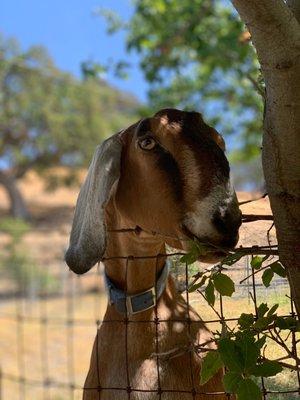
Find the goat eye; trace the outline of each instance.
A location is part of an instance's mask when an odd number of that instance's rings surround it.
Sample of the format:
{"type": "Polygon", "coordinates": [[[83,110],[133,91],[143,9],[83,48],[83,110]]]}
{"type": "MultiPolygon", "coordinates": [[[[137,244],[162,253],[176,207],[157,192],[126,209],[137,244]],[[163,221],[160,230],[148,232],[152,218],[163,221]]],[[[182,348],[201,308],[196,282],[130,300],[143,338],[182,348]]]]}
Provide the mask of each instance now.
{"type": "Polygon", "coordinates": [[[152,150],[156,145],[156,141],[151,137],[147,137],[138,142],[141,149],[146,150],[152,150]]]}

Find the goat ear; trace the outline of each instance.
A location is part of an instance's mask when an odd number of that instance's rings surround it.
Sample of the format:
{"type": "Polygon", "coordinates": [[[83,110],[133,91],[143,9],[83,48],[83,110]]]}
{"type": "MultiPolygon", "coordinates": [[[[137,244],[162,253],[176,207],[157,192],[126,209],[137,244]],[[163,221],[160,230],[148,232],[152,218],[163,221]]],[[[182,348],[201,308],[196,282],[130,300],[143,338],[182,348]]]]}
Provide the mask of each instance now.
{"type": "Polygon", "coordinates": [[[106,245],[106,229],[104,217],[105,206],[109,200],[113,185],[118,181],[120,174],[120,169],[122,144],[118,133],[102,143],[96,150],[89,168],[87,176],[82,186],[78,197],[71,231],[69,247],[66,253],[65,258],[67,264],[74,273],[81,274],[86,272],[92,267],[101,259],[105,251],[106,245]]]}
{"type": "Polygon", "coordinates": [[[223,138],[214,128],[210,128],[210,132],[214,140],[217,144],[224,152],[226,151],[226,147],[225,142],[223,138]]]}

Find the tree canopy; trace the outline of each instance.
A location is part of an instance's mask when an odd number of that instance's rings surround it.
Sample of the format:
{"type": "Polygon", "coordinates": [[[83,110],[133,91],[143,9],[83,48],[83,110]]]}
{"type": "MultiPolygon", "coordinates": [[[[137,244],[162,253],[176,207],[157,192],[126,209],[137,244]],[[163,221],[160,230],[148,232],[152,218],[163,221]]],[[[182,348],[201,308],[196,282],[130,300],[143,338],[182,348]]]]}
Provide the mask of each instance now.
{"type": "Polygon", "coordinates": [[[112,88],[101,79],[96,76],[88,77],[82,80],[60,70],[56,67],[44,48],[35,45],[24,52],[15,40],[0,36],[0,133],[0,183],[5,185],[11,198],[12,192],[8,189],[15,179],[21,178],[30,168],[42,173],[49,166],[65,165],[74,168],[69,171],[74,175],[75,167],[84,166],[88,163],[96,145],[107,136],[128,125],[135,116],[138,103],[133,97],[112,88]]]}
{"type": "Polygon", "coordinates": [[[249,35],[235,10],[228,1],[193,0],[136,0],[134,13],[129,21],[123,21],[115,15],[104,10],[103,13],[108,23],[108,31],[112,33],[123,27],[127,32],[127,49],[136,51],[140,56],[140,64],[146,78],[150,84],[149,95],[150,107],[154,109],[171,106],[202,111],[207,119],[226,135],[232,135],[231,146],[235,151],[231,158],[237,160],[247,160],[259,155],[262,129],[262,111],[263,103],[261,97],[264,93],[255,51],[249,41],[249,35]]]}

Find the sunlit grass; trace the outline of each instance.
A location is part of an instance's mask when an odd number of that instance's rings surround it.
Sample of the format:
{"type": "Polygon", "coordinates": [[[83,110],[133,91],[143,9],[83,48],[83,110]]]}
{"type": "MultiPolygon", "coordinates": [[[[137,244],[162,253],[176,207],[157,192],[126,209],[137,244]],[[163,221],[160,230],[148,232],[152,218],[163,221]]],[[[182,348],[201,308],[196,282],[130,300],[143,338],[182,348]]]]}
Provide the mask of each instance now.
{"type": "MultiPolygon", "coordinates": [[[[49,298],[42,301],[13,301],[7,302],[1,306],[0,357],[2,368],[5,367],[5,373],[19,375],[18,354],[20,350],[20,341],[24,351],[25,377],[32,379],[42,380],[46,362],[50,379],[68,383],[70,378],[68,363],[67,341],[71,338],[74,354],[74,373],[76,384],[83,385],[86,373],[88,369],[91,350],[96,331],[96,319],[102,319],[106,308],[107,300],[104,292],[81,295],[76,293],[68,298],[49,298]],[[30,318],[27,320],[16,322],[13,318],[17,312],[30,318]],[[66,325],[67,319],[70,311],[75,324],[66,325]],[[47,319],[47,331],[41,321],[42,317],[47,319]],[[23,334],[23,342],[20,338],[19,329],[22,324],[23,334]],[[20,303],[24,304],[20,308],[20,303]],[[19,304],[18,309],[15,304],[19,304]]],[[[253,301],[246,294],[237,292],[233,298],[223,297],[223,313],[226,319],[236,318],[243,312],[255,312],[253,301]]],[[[271,390],[293,390],[297,388],[296,373],[285,369],[282,373],[273,378],[266,379],[266,389],[271,390]]],[[[258,304],[263,301],[269,304],[279,303],[278,315],[288,315],[290,311],[290,302],[283,292],[277,294],[271,291],[269,296],[264,292],[258,291],[257,298],[258,304]]],[[[218,317],[202,298],[199,293],[192,293],[190,297],[190,302],[204,321],[218,320],[218,317]]],[[[3,385],[4,397],[11,400],[18,399],[18,385],[12,382],[5,381],[3,385]]],[[[269,340],[265,355],[271,359],[275,359],[283,355],[281,348],[273,342],[269,340]]],[[[40,388],[29,385],[26,389],[26,399],[41,400],[43,392],[40,388]]],[[[50,398],[59,400],[68,397],[69,391],[52,388],[50,398]]],[[[267,398],[274,399],[292,399],[297,398],[292,394],[281,395],[273,394],[267,398]]],[[[220,330],[222,325],[218,322],[208,323],[211,330],[220,330]]],[[[81,398],[82,393],[79,389],[74,395],[76,400],[81,398]]],[[[220,313],[220,300],[217,298],[215,308],[220,313]]],[[[228,323],[231,328],[236,327],[237,321],[232,321],[228,323]]],[[[291,345],[291,337],[286,343],[291,345]]],[[[74,282],[76,288],[76,278],[74,282]]]]}

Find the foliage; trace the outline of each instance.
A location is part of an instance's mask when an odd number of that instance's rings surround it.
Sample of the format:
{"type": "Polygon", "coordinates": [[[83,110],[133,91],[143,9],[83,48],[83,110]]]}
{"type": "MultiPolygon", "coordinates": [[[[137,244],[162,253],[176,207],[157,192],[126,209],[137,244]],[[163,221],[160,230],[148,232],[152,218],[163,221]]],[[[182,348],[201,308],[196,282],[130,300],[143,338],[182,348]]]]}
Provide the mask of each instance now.
{"type": "Polygon", "coordinates": [[[16,175],[22,174],[23,170],[29,167],[33,167],[38,169],[51,165],[57,165],[62,164],[74,166],[81,166],[87,164],[96,145],[107,136],[126,126],[134,114],[137,104],[133,98],[109,87],[104,81],[91,79],[79,80],[68,74],[57,69],[44,48],[34,46],[23,52],[15,41],[0,37],[0,79],[1,91],[0,124],[2,135],[0,146],[0,154],[10,168],[16,168],[16,175]]]}
{"type": "MultiPolygon", "coordinates": [[[[265,302],[257,306],[255,314],[251,313],[241,313],[234,329],[230,327],[222,319],[222,330],[214,332],[217,350],[204,349],[208,352],[204,359],[200,375],[200,383],[203,384],[210,380],[220,368],[225,367],[226,373],[223,380],[225,391],[237,395],[238,400],[261,400],[261,390],[256,381],[256,377],[272,377],[283,371],[283,367],[294,368],[293,364],[282,363],[282,360],[294,360],[300,368],[300,359],[288,349],[282,336],[282,332],[287,331],[289,335],[294,332],[300,332],[300,323],[294,316],[283,316],[277,315],[278,304],[268,306],[265,302]],[[276,342],[288,355],[277,360],[270,360],[265,357],[265,350],[268,344],[267,340],[276,342]]],[[[231,251],[222,261],[212,267],[196,273],[193,280],[188,289],[191,292],[198,290],[217,314],[214,306],[217,292],[220,296],[232,296],[236,290],[233,280],[225,273],[228,267],[234,264],[247,254],[258,253],[251,259],[252,275],[262,271],[262,281],[267,288],[270,284],[275,273],[281,277],[286,277],[286,270],[278,260],[267,264],[271,252],[263,256],[259,255],[266,251],[262,248],[240,248],[235,251],[231,251]]],[[[190,251],[182,257],[181,261],[189,265],[201,256],[210,252],[216,249],[195,240],[190,242],[190,251]]]]}
{"type": "Polygon", "coordinates": [[[30,225],[22,220],[10,218],[5,218],[0,223],[0,232],[8,234],[10,238],[10,242],[6,245],[0,260],[0,266],[3,272],[12,278],[17,285],[18,291],[23,294],[33,296],[39,293],[55,291],[59,288],[59,283],[53,276],[48,274],[48,272],[38,267],[32,259],[28,255],[27,249],[22,244],[22,238],[30,229],[30,225]]]}
{"type": "Polygon", "coordinates": [[[175,0],[134,0],[135,9],[131,19],[122,24],[119,17],[106,10],[101,12],[106,19],[109,33],[113,33],[122,28],[127,31],[127,48],[139,54],[141,60],[140,65],[150,86],[149,93],[150,107],[155,109],[169,107],[177,107],[203,111],[206,117],[224,134],[235,135],[235,152],[232,158],[236,161],[257,157],[260,153],[260,148],[262,125],[262,105],[261,96],[264,90],[254,49],[249,42],[249,37],[242,22],[230,3],[226,1],[192,0],[184,0],[179,2],[175,0]]]}
{"type": "Polygon", "coordinates": [[[30,169],[34,169],[51,179],[51,187],[58,183],[69,184],[76,181],[77,167],[87,166],[96,145],[106,137],[129,125],[136,117],[137,101],[129,95],[118,91],[109,86],[98,76],[90,76],[85,75],[85,79],[80,80],[58,69],[43,47],[33,46],[24,52],[14,39],[8,39],[0,35],[0,153],[1,169],[13,179],[21,178],[30,169]],[[56,171],[48,167],[69,166],[70,173],[63,180],[56,179],[56,171]]]}

